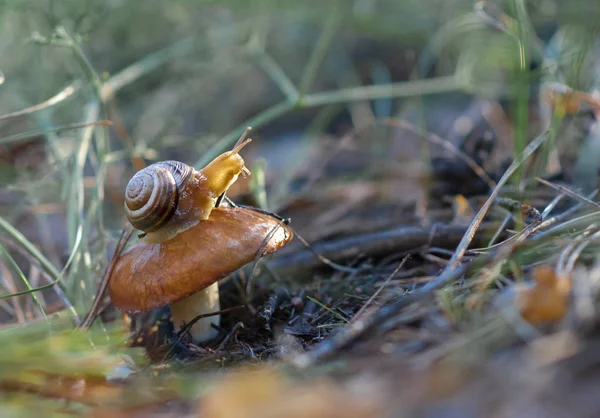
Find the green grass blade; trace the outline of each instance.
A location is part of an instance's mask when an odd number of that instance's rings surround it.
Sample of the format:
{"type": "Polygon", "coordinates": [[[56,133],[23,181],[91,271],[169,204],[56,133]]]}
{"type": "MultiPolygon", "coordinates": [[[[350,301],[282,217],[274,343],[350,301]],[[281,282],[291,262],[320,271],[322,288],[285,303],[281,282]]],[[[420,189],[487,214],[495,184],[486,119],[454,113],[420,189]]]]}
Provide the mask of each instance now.
{"type": "Polygon", "coordinates": [[[47,129],[34,130],[20,133],[0,138],[0,145],[16,142],[32,138],[38,136],[44,136],[50,133],[62,131],[73,130],[85,128],[92,126],[110,126],[111,122],[107,120],[101,120],[101,121],[82,123],[76,123],[63,125],[47,129]]]}
{"type": "Polygon", "coordinates": [[[349,321],[346,317],[339,313],[333,310],[317,300],[309,296],[307,296],[308,299],[314,303],[318,305],[332,314],[341,320],[346,323],[349,323],[349,321]]]}
{"type": "Polygon", "coordinates": [[[58,270],[24,235],[10,224],[7,220],[0,216],[0,228],[6,232],[34,258],[35,258],[49,275],[55,280],[59,277],[60,274],[58,270]]]}
{"type": "MultiPolygon", "coordinates": [[[[27,293],[31,293],[34,301],[36,305],[39,309],[46,322],[49,323],[45,310],[36,294],[34,293],[34,289],[31,285],[26,277],[20,268],[12,257],[8,252],[4,246],[0,242],[0,251],[13,268],[19,275],[21,279],[27,288],[27,293]]],[[[9,295],[2,295],[0,298],[5,298],[9,295]]],[[[12,296],[17,296],[13,294],[12,296]]]]}
{"type": "MultiPolygon", "coordinates": [[[[50,284],[45,286],[50,287],[56,285],[60,288],[63,294],[66,292],[66,288],[61,280],[65,272],[72,262],[76,254],[82,239],[82,234],[79,234],[76,238],[76,243],[74,246],[69,258],[62,271],[59,272],[57,268],[19,231],[10,224],[10,223],[0,216],[0,228],[4,230],[7,233],[31,255],[42,267],[53,280],[50,284]]],[[[73,317],[78,321],[78,317],[77,313],[70,304],[68,300],[64,300],[65,303],[73,317]]],[[[43,286],[39,290],[47,287],[43,286]]],[[[18,296],[18,294],[14,294],[14,296],[18,296]]]]}

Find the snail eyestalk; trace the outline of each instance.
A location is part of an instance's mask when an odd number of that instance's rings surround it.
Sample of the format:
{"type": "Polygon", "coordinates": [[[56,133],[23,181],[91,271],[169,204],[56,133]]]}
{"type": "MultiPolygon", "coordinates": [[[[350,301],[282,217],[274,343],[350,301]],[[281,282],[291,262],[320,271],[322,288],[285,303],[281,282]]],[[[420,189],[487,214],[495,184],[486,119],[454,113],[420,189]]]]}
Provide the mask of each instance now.
{"type": "Polygon", "coordinates": [[[238,154],[241,150],[243,148],[253,140],[251,138],[247,138],[242,142],[238,142],[238,144],[228,153],[233,153],[238,154]]]}
{"type": "Polygon", "coordinates": [[[238,140],[234,146],[233,149],[236,149],[241,143],[245,142],[245,141],[249,134],[252,129],[252,127],[247,127],[245,131],[238,140]]]}

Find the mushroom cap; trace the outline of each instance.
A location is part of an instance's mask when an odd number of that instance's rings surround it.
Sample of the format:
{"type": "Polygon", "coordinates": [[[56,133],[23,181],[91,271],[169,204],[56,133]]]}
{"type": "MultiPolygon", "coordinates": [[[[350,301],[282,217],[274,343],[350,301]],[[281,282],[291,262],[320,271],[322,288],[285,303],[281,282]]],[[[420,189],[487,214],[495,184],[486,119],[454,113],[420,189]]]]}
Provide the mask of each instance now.
{"type": "Polygon", "coordinates": [[[141,242],[133,246],[118,259],[109,282],[109,294],[114,305],[127,312],[140,312],[155,309],[181,300],[214,283],[254,260],[263,246],[262,256],[272,253],[289,243],[293,236],[291,229],[273,217],[248,209],[236,207],[219,207],[214,209],[208,219],[164,242],[152,244],[141,242]],[[265,246],[265,241],[270,235],[270,239],[265,246]]]}

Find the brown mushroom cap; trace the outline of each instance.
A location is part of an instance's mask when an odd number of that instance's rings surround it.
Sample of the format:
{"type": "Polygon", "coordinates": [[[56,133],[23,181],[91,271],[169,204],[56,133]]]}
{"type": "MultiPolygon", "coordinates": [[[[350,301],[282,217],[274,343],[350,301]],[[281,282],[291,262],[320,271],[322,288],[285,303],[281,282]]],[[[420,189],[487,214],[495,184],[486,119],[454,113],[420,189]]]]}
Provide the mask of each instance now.
{"type": "Polygon", "coordinates": [[[220,207],[214,209],[208,219],[162,243],[150,244],[141,242],[133,246],[119,258],[110,279],[109,292],[112,302],[119,308],[128,312],[137,312],[146,311],[176,302],[212,284],[255,259],[270,233],[271,237],[261,256],[274,252],[288,243],[293,235],[289,228],[274,218],[249,209],[229,207],[220,207]]]}

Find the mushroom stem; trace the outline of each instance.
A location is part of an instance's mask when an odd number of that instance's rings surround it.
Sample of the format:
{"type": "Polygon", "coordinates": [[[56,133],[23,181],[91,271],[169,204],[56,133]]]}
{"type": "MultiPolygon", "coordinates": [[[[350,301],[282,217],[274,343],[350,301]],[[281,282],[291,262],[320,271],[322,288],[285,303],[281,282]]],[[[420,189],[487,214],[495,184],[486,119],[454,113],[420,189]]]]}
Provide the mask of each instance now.
{"type": "MultiPolygon", "coordinates": [[[[171,319],[174,325],[176,333],[195,318],[200,315],[212,313],[220,310],[218,281],[215,283],[177,302],[171,304],[171,319]]],[[[211,326],[213,323],[219,327],[220,321],[220,315],[210,316],[211,317],[202,318],[195,322],[189,331],[194,342],[198,343],[212,339],[217,336],[218,331],[211,326]]]]}

